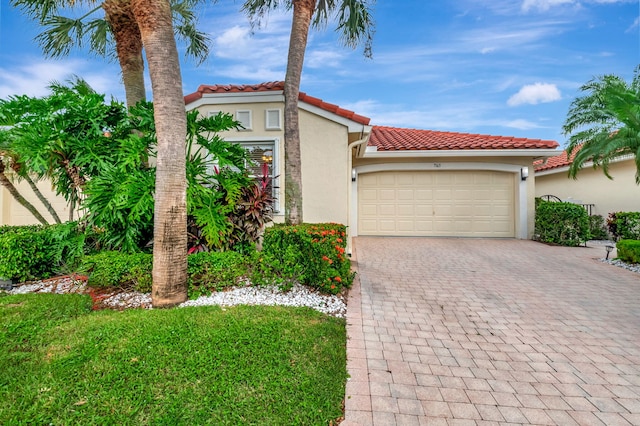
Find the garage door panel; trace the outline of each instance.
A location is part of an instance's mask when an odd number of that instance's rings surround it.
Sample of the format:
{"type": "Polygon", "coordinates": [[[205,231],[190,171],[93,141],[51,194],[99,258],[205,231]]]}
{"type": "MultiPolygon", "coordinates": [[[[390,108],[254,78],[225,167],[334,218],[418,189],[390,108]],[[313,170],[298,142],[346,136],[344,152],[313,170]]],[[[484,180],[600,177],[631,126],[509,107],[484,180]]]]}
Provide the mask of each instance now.
{"type": "Polygon", "coordinates": [[[415,189],[414,192],[415,196],[415,200],[419,200],[422,201],[427,200],[431,201],[433,198],[433,190],[429,189],[415,189]]]}
{"type": "Polygon", "coordinates": [[[404,217],[406,216],[411,217],[415,216],[415,206],[412,204],[402,204],[397,206],[396,212],[398,217],[404,217]]]}
{"type": "Polygon", "coordinates": [[[401,189],[397,190],[397,200],[403,200],[401,201],[408,200],[413,201],[414,199],[414,190],[412,189],[401,189]]]}
{"type": "Polygon", "coordinates": [[[515,179],[512,173],[484,171],[422,171],[418,172],[380,172],[360,175],[358,182],[358,198],[359,234],[364,235],[404,235],[447,236],[514,237],[515,231],[514,206],[514,191],[515,179]]]}
{"type": "Polygon", "coordinates": [[[396,215],[396,207],[395,205],[387,204],[382,204],[378,206],[377,213],[380,217],[395,217],[396,215]]]}

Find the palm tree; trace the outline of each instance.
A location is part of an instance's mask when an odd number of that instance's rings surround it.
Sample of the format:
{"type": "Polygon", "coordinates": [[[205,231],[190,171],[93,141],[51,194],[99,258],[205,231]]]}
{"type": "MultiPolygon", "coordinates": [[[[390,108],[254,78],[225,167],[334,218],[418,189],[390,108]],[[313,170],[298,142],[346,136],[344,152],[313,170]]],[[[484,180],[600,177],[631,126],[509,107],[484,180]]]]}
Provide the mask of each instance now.
{"type": "Polygon", "coordinates": [[[369,7],[366,0],[246,0],[242,9],[253,19],[258,20],[272,9],[283,7],[293,10],[293,16],[284,89],[285,107],[284,119],[285,123],[285,223],[298,224],[303,222],[302,186],[298,101],[301,77],[308,34],[310,26],[319,27],[325,25],[332,14],[337,13],[338,30],[341,34],[341,41],[351,48],[363,43],[365,56],[371,57],[371,45],[374,27],[369,7]]]}
{"type": "MultiPolygon", "coordinates": [[[[68,55],[72,47],[81,47],[87,42],[91,51],[101,56],[110,56],[110,46],[115,43],[115,51],[121,68],[127,106],[133,106],[139,101],[146,99],[144,76],[143,46],[139,29],[132,13],[130,0],[84,0],[85,5],[98,5],[79,18],[69,18],[58,14],[62,11],[75,6],[83,2],[76,0],[11,0],[11,4],[20,8],[28,15],[37,20],[47,29],[37,37],[45,55],[54,58],[68,55]],[[101,8],[104,12],[104,16],[93,17],[101,8]]],[[[175,24],[175,35],[187,43],[186,53],[202,62],[207,56],[209,51],[207,35],[196,29],[196,17],[193,11],[202,0],[171,0],[172,14],[175,24]]]]}
{"type": "Polygon", "coordinates": [[[186,118],[178,54],[172,26],[172,18],[169,0],[131,0],[131,10],[139,28],[149,66],[154,102],[154,117],[157,139],[157,160],[154,217],[154,233],[152,302],[154,307],[169,307],[185,301],[187,297],[187,216],[186,193],[186,162],[185,158],[186,138],[186,118]]]}
{"type": "Polygon", "coordinates": [[[563,128],[563,133],[570,136],[567,149],[569,159],[575,150],[575,156],[569,170],[569,176],[575,179],[578,172],[586,162],[592,161],[594,167],[601,167],[605,175],[612,180],[608,170],[610,162],[623,156],[630,155],[635,158],[636,170],[635,181],[640,185],[640,66],[638,66],[630,83],[615,75],[605,75],[594,78],[580,88],[584,95],[577,98],[571,103],[563,128]]]}

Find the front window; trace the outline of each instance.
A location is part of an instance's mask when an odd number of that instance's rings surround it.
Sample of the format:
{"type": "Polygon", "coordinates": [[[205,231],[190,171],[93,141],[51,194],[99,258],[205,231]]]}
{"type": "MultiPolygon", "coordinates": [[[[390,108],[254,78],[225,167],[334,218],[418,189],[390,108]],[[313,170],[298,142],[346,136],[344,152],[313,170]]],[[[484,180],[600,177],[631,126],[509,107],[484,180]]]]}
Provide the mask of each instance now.
{"type": "Polygon", "coordinates": [[[237,142],[248,151],[251,163],[246,165],[251,174],[259,183],[264,177],[268,178],[268,184],[275,201],[274,206],[274,211],[278,211],[278,207],[275,178],[276,164],[276,141],[243,142],[237,142]]]}

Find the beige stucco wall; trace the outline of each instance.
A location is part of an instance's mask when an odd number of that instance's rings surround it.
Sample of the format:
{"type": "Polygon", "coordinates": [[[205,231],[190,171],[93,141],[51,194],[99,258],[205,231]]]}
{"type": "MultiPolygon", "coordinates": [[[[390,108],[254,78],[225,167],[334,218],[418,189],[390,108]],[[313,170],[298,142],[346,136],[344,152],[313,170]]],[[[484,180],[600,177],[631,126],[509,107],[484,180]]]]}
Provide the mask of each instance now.
{"type": "MultiPolygon", "coordinates": [[[[347,224],[348,218],[348,186],[350,182],[350,175],[348,145],[348,131],[345,126],[315,114],[301,109],[299,117],[300,122],[303,198],[303,220],[310,223],[325,222],[335,222],[347,224]]],[[[204,115],[217,111],[227,112],[235,116],[237,111],[251,111],[252,121],[252,128],[248,130],[222,132],[220,136],[231,142],[271,140],[277,140],[276,161],[278,193],[277,211],[274,218],[274,222],[282,222],[284,218],[284,190],[285,186],[284,153],[284,137],[283,118],[281,114],[281,130],[268,130],[265,125],[266,110],[279,109],[283,115],[284,103],[272,102],[253,103],[253,104],[239,103],[200,105],[197,109],[204,115]]]]}
{"type": "Polygon", "coordinates": [[[429,157],[409,156],[411,157],[385,158],[353,158],[353,165],[356,169],[361,166],[394,163],[399,171],[413,163],[423,163],[432,170],[450,170],[465,164],[473,163],[488,170],[500,170],[506,167],[513,169],[515,206],[516,230],[521,228],[521,206],[519,202],[521,188],[519,171],[521,167],[529,167],[529,178],[525,181],[524,186],[526,205],[526,229],[527,238],[532,238],[535,221],[535,182],[533,178],[533,157],[480,156],[456,157],[429,157]]]}
{"type": "MultiPolygon", "coordinates": [[[[2,187],[0,190],[0,225],[23,225],[40,224],[37,220],[29,211],[14,200],[9,191],[2,187]]],[[[63,197],[54,195],[55,193],[48,182],[41,181],[36,184],[40,190],[53,206],[62,221],[68,220],[69,214],[69,208],[63,197]]],[[[27,183],[23,181],[19,182],[14,182],[14,184],[20,194],[33,204],[49,223],[55,223],[52,217],[27,183]]]]}
{"type": "Polygon", "coordinates": [[[585,168],[578,172],[577,180],[568,178],[568,173],[565,169],[555,173],[536,176],[536,196],[554,195],[565,201],[570,201],[588,204],[594,204],[593,214],[601,215],[606,218],[610,212],[627,211],[640,211],[640,186],[635,184],[635,165],[632,159],[610,164],[609,172],[614,179],[610,180],[606,177],[601,169],[585,168]]]}

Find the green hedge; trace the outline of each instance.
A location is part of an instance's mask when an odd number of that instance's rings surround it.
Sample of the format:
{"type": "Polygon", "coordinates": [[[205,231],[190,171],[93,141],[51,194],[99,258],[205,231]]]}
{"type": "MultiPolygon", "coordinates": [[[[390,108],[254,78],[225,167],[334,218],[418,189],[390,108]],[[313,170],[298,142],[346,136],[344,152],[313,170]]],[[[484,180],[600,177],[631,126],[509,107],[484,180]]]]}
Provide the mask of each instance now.
{"type": "Polygon", "coordinates": [[[115,251],[104,251],[96,254],[84,257],[79,268],[79,273],[86,273],[88,276],[88,285],[96,287],[128,287],[134,290],[145,292],[150,292],[152,284],[152,269],[153,255],[145,253],[126,253],[115,251]]]}
{"type": "Polygon", "coordinates": [[[585,209],[581,206],[576,204],[564,202],[551,202],[540,200],[537,202],[535,224],[535,233],[541,242],[551,243],[568,246],[577,246],[590,239],[589,224],[589,218],[585,209]]]}
{"type": "Polygon", "coordinates": [[[640,212],[617,212],[609,214],[608,223],[609,229],[614,236],[614,237],[625,240],[640,240],[640,212]]]}
{"type": "Polygon", "coordinates": [[[322,223],[320,224],[304,224],[295,226],[277,225],[266,229],[264,236],[263,249],[259,257],[260,272],[262,276],[270,276],[268,271],[290,282],[296,281],[315,288],[325,293],[335,294],[351,286],[354,275],[351,271],[350,260],[345,252],[346,246],[346,226],[332,223],[322,223]]]}
{"type": "Polygon", "coordinates": [[[63,224],[46,226],[32,226],[0,227],[0,277],[6,278],[18,281],[23,281],[47,278],[54,274],[66,269],[72,268],[84,254],[84,246],[85,236],[78,229],[77,223],[71,222],[63,224]]]}
{"type": "Polygon", "coordinates": [[[213,291],[218,291],[228,287],[241,285],[246,282],[249,274],[249,270],[247,258],[238,252],[229,251],[225,252],[202,252],[194,254],[188,256],[188,267],[189,297],[196,297],[203,294],[209,294],[213,291]]]}
{"type": "MultiPolygon", "coordinates": [[[[144,253],[126,253],[114,251],[106,251],[84,258],[79,272],[88,274],[88,285],[96,287],[127,287],[140,292],[150,292],[152,287],[152,273],[153,255],[144,253]]],[[[189,297],[195,297],[225,288],[242,284],[248,275],[248,269],[247,262],[244,256],[235,252],[203,252],[188,256],[188,269],[189,297]]]]}
{"type": "Polygon", "coordinates": [[[640,263],[640,240],[621,240],[616,243],[617,253],[617,257],[621,260],[625,262],[632,263],[640,263]]]}

